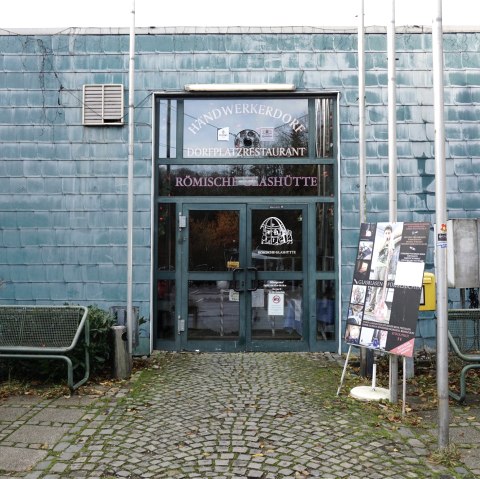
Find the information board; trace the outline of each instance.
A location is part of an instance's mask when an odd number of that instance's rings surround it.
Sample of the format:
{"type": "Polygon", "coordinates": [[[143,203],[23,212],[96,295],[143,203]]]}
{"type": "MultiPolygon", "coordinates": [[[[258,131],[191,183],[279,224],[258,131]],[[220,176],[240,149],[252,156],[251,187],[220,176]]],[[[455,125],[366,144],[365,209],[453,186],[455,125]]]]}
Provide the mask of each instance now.
{"type": "Polygon", "coordinates": [[[399,222],[395,223],[363,223],[361,227],[346,326],[345,339],[347,343],[409,357],[413,356],[415,335],[421,294],[430,227],[430,223],[399,222]]]}

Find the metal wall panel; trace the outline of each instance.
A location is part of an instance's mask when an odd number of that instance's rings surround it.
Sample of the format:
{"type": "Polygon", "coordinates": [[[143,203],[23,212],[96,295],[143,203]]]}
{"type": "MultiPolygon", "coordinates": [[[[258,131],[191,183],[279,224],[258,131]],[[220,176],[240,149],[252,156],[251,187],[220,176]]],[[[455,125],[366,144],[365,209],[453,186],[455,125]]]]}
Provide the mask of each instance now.
{"type": "Polygon", "coordinates": [[[479,240],[479,229],[480,225],[478,219],[455,219],[448,221],[447,230],[447,240],[448,244],[447,253],[447,277],[448,287],[453,288],[475,288],[480,286],[480,263],[479,240]]]}

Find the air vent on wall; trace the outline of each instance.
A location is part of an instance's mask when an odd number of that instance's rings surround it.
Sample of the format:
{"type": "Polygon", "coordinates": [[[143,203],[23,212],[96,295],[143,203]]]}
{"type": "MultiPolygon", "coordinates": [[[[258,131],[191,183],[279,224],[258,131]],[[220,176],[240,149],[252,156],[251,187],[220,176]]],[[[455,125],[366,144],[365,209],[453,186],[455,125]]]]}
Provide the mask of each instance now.
{"type": "Polygon", "coordinates": [[[83,124],[93,126],[103,125],[108,126],[123,125],[123,116],[124,105],[123,84],[90,84],[83,86],[83,124]]]}

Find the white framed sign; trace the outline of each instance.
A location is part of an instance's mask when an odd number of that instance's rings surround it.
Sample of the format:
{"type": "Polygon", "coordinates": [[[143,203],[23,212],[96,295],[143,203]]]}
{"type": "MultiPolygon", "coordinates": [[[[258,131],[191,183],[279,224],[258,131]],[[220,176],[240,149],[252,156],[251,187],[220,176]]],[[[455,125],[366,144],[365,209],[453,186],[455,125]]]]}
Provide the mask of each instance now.
{"type": "Polygon", "coordinates": [[[284,316],[284,293],[275,291],[276,292],[269,292],[268,297],[268,316],[284,316]]]}

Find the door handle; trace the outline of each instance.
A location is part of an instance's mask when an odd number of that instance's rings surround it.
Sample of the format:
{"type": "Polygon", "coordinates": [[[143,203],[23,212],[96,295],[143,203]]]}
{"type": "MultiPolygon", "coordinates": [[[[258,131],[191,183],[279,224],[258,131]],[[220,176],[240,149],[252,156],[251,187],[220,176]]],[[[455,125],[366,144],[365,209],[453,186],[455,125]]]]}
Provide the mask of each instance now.
{"type": "Polygon", "coordinates": [[[251,283],[252,287],[247,289],[247,291],[252,292],[257,290],[258,288],[258,269],[255,267],[249,267],[246,269],[250,272],[254,272],[254,277],[251,283]]]}
{"type": "Polygon", "coordinates": [[[233,288],[235,292],[239,292],[239,293],[244,291],[244,281],[242,280],[238,281],[237,275],[238,273],[242,273],[244,272],[244,268],[235,268],[233,271],[233,288]],[[238,285],[240,282],[240,288],[238,285]]]}

